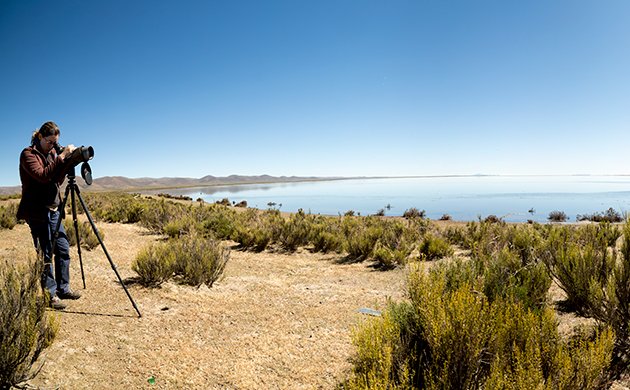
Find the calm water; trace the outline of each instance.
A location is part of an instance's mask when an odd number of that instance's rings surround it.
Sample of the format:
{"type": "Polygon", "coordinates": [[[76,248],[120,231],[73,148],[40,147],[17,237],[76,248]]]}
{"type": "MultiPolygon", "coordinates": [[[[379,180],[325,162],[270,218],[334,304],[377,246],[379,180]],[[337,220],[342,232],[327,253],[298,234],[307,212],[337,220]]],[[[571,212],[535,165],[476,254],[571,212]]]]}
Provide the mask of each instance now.
{"type": "Polygon", "coordinates": [[[227,197],[232,201],[246,200],[249,206],[264,209],[269,208],[268,203],[275,202],[281,211],[296,211],[301,208],[315,214],[336,215],[351,210],[364,215],[374,214],[381,209],[385,209],[385,215],[398,216],[411,207],[426,211],[427,217],[437,219],[448,213],[453,219],[467,221],[493,214],[503,218],[507,221],[546,221],[550,211],[564,211],[573,222],[578,214],[601,212],[611,207],[622,213],[630,210],[630,176],[549,176],[545,177],[523,176],[477,176],[472,177],[436,177],[414,178],[362,179],[315,182],[207,187],[167,191],[173,195],[187,195],[194,199],[201,198],[210,203],[227,197]]]}

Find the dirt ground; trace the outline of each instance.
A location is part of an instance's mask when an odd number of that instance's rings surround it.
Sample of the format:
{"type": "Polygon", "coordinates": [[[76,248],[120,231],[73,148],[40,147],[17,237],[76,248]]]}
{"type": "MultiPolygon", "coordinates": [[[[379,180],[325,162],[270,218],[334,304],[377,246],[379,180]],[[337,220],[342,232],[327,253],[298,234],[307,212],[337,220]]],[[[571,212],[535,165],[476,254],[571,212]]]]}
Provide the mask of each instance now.
{"type": "MultiPolygon", "coordinates": [[[[29,385],[43,389],[152,389],[331,389],[348,375],[353,349],[351,338],[353,327],[370,317],[357,312],[361,308],[383,309],[389,297],[399,299],[403,297],[405,270],[383,272],[372,269],[369,263],[346,264],[339,255],[312,254],[304,249],[292,255],[265,252],[258,254],[232,250],[223,278],[211,288],[197,288],[168,283],[157,289],[148,289],[132,283],[127,286],[143,316],[139,318],[119,283],[101,247],[82,253],[87,288],[83,289],[76,247],[72,249],[72,287],[84,295],[80,300],[69,302],[65,312],[49,312],[59,317],[61,327],[53,345],[45,351],[43,369],[29,385]]],[[[160,238],[135,225],[98,223],[99,229],[104,232],[106,246],[123,279],[135,276],[130,266],[140,248],[160,238]]],[[[0,230],[0,257],[24,260],[33,250],[28,226],[21,224],[10,230],[0,230]]]]}

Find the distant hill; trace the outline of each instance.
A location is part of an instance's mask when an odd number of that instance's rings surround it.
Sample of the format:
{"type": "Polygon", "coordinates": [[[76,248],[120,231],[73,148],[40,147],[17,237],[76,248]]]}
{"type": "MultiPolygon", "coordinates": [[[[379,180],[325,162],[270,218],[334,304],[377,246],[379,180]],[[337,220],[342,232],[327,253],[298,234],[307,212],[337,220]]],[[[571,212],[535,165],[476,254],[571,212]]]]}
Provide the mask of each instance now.
{"type": "MultiPolygon", "coordinates": [[[[313,181],[340,180],[346,178],[340,177],[315,177],[281,176],[277,177],[268,175],[252,176],[231,175],[226,177],[217,177],[208,175],[198,179],[194,178],[168,177],[162,178],[130,178],[119,176],[107,176],[94,179],[92,186],[86,186],[81,178],[76,179],[80,187],[95,191],[119,190],[128,191],[154,189],[162,189],[188,187],[198,187],[218,185],[252,184],[257,183],[277,183],[290,182],[313,181]]],[[[21,186],[13,186],[11,187],[0,187],[0,195],[5,195],[17,193],[21,191],[21,186]]]]}

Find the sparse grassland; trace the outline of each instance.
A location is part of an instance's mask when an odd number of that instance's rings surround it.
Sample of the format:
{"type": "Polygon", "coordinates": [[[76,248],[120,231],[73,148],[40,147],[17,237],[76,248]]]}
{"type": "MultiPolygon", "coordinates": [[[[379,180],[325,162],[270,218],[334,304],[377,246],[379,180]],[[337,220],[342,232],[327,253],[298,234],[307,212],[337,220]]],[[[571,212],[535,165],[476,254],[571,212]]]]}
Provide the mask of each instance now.
{"type": "Polygon", "coordinates": [[[405,269],[407,273],[405,298],[390,301],[381,316],[360,322],[354,330],[352,368],[337,385],[342,389],[485,388],[521,388],[596,389],[605,388],[628,373],[630,350],[630,226],[607,222],[571,225],[545,224],[509,224],[496,217],[463,224],[427,221],[421,212],[409,212],[406,218],[362,217],[349,212],[335,217],[308,214],[303,212],[288,214],[274,210],[236,209],[228,205],[180,202],[119,193],[115,194],[90,194],[86,197],[92,214],[101,221],[136,223],[163,237],[163,241],[147,245],[138,252],[132,266],[142,285],[156,287],[170,280],[194,286],[212,286],[222,275],[230,257],[229,244],[239,253],[266,252],[286,256],[288,262],[295,253],[333,254],[339,266],[368,261],[377,270],[405,269]],[[569,332],[560,331],[558,317],[568,312],[585,320],[569,332]],[[555,283],[562,291],[562,300],[550,300],[550,290],[555,283]]]}

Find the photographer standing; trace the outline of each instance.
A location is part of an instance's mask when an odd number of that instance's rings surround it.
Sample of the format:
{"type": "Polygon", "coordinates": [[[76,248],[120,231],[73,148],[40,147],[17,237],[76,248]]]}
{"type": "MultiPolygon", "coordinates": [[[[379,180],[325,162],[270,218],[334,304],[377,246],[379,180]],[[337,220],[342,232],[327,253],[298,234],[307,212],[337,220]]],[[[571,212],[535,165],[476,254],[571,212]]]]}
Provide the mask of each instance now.
{"type": "Polygon", "coordinates": [[[60,210],[61,200],[60,187],[64,180],[66,172],[69,167],[65,160],[76,147],[69,145],[58,154],[57,150],[60,131],[57,125],[53,122],[45,122],[38,131],[34,132],[31,141],[31,146],[24,149],[20,156],[19,172],[22,185],[22,195],[17,214],[18,219],[24,219],[29,225],[35,246],[40,250],[44,260],[44,268],[42,276],[42,287],[50,293],[50,306],[55,309],[62,310],[67,306],[59,299],[80,299],[80,294],[70,289],[70,261],[68,240],[62,223],[60,224],[59,233],[55,248],[54,259],[55,268],[53,274],[52,261],[53,255],[52,251],[53,237],[58,221],[63,218],[64,210],[60,210]]]}

